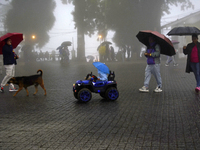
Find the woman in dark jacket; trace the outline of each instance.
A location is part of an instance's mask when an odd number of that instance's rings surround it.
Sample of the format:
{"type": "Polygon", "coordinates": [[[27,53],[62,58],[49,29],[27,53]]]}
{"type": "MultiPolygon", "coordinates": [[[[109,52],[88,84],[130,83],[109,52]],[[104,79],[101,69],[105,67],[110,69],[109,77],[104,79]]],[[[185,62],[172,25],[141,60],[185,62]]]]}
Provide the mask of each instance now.
{"type": "MultiPolygon", "coordinates": [[[[10,78],[14,77],[15,73],[16,58],[17,60],[18,56],[14,53],[12,45],[12,40],[10,38],[6,38],[8,39],[5,39],[5,44],[2,49],[3,56],[3,60],[4,66],[6,70],[6,75],[2,81],[1,83],[0,92],[4,92],[3,87],[6,85],[10,78]]],[[[16,90],[13,84],[10,84],[9,90],[10,92],[15,91],[16,91],[16,90]]]]}
{"type": "Polygon", "coordinates": [[[197,92],[199,92],[200,90],[200,43],[198,41],[198,36],[195,34],[193,34],[192,37],[192,43],[190,43],[186,46],[183,47],[183,51],[185,55],[189,55],[187,57],[186,72],[188,73],[192,72],[194,73],[197,84],[195,90],[197,92]]]}

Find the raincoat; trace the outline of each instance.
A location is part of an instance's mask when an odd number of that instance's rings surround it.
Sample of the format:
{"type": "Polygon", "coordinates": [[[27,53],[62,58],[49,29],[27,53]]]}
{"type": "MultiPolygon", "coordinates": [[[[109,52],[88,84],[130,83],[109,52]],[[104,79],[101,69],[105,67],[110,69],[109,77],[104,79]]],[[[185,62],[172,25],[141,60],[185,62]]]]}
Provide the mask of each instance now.
{"type": "Polygon", "coordinates": [[[108,79],[107,78],[107,74],[98,70],[98,77],[100,80],[107,81],[108,79]]]}
{"type": "Polygon", "coordinates": [[[98,50],[100,55],[105,55],[106,53],[106,47],[104,46],[100,46],[98,50]]]}

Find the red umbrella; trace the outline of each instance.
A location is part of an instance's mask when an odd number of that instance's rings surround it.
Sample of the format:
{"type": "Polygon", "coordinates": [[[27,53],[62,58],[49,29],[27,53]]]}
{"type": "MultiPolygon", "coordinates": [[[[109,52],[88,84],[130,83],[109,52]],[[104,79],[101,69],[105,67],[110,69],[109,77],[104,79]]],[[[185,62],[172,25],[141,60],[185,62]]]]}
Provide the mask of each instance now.
{"type": "Polygon", "coordinates": [[[156,40],[156,43],[160,45],[161,50],[161,54],[162,54],[170,56],[177,54],[175,52],[175,50],[171,41],[165,36],[156,31],[146,30],[142,30],[144,31],[139,31],[139,32],[136,36],[140,42],[147,46],[149,46],[149,42],[148,40],[150,36],[154,36],[156,40]]]}
{"type": "Polygon", "coordinates": [[[13,41],[12,42],[13,49],[17,47],[19,43],[23,40],[23,34],[21,33],[8,33],[6,34],[1,37],[0,38],[0,54],[2,54],[2,49],[5,44],[5,39],[9,38],[13,41]]]}

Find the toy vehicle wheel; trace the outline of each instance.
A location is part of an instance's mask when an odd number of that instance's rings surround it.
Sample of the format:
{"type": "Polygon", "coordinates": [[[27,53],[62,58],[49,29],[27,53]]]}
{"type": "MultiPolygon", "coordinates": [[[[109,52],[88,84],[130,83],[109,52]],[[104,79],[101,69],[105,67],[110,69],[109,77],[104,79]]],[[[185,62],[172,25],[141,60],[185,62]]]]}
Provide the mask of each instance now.
{"type": "Polygon", "coordinates": [[[115,100],[119,97],[119,93],[117,89],[115,87],[111,87],[107,89],[105,94],[106,98],[106,99],[114,101],[115,100]]]}
{"type": "Polygon", "coordinates": [[[106,98],[105,93],[99,93],[102,98],[106,98]]]}
{"type": "Polygon", "coordinates": [[[78,99],[78,94],[75,92],[73,92],[75,98],[78,99]]]}
{"type": "Polygon", "coordinates": [[[91,91],[89,89],[85,88],[81,89],[78,93],[78,100],[83,102],[87,102],[91,100],[92,96],[91,91]]]}

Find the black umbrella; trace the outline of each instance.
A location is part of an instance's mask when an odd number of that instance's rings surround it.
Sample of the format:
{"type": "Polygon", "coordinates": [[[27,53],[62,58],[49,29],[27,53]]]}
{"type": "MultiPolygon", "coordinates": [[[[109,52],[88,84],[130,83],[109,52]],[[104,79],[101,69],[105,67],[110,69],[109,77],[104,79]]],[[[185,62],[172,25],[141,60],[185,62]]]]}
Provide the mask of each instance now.
{"type": "Polygon", "coordinates": [[[139,32],[136,36],[140,42],[147,46],[149,45],[149,41],[148,40],[150,36],[154,36],[156,40],[157,44],[159,44],[161,49],[161,54],[168,55],[166,56],[171,56],[176,54],[175,51],[174,47],[171,41],[165,36],[156,31],[146,30],[142,30],[144,31],[139,31],[139,32]]]}
{"type": "Polygon", "coordinates": [[[175,35],[179,36],[190,35],[195,34],[199,35],[200,34],[200,30],[198,28],[194,27],[176,27],[174,28],[166,34],[169,35],[175,35]]]}
{"type": "Polygon", "coordinates": [[[98,50],[101,46],[103,46],[107,45],[112,44],[112,43],[108,41],[106,41],[102,42],[99,46],[98,45],[97,52],[98,50]]]}
{"type": "Polygon", "coordinates": [[[61,46],[65,46],[63,47],[67,46],[71,46],[72,42],[68,41],[66,41],[62,43],[61,46]]]}
{"type": "Polygon", "coordinates": [[[112,43],[108,41],[105,41],[101,43],[101,45],[112,44],[112,43]]]}

